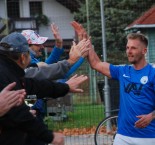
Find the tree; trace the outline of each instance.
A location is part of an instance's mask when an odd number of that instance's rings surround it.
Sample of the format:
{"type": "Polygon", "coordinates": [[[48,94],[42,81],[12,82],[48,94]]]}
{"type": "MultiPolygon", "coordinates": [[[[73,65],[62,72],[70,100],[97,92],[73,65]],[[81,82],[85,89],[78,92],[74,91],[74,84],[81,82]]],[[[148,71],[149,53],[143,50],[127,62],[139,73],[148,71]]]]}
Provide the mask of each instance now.
{"type": "MultiPolygon", "coordinates": [[[[106,29],[106,36],[107,54],[107,58],[110,63],[118,64],[121,63],[127,63],[126,60],[125,50],[126,40],[126,34],[124,30],[127,26],[137,18],[140,16],[154,4],[155,4],[154,0],[104,0],[105,19],[106,29]]],[[[89,11],[90,31],[90,36],[92,36],[92,41],[95,47],[95,49],[99,56],[101,56],[102,52],[102,42],[101,25],[100,4],[100,0],[88,0],[89,4],[89,11]]],[[[86,8],[85,1],[82,1],[78,12],[75,13],[75,19],[86,27],[87,23],[86,22],[86,8]]]]}

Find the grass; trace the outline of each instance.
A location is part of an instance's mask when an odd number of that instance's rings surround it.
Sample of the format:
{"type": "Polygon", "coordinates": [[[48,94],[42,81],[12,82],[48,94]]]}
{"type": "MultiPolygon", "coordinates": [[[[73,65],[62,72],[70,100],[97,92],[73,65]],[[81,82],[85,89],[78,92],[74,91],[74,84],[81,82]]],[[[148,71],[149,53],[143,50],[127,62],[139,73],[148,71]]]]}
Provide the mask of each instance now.
{"type": "Polygon", "coordinates": [[[74,105],[74,108],[72,112],[68,112],[67,114],[68,118],[66,121],[54,121],[50,118],[52,117],[47,117],[45,121],[48,126],[49,129],[56,130],[62,130],[68,128],[66,129],[79,128],[89,128],[97,125],[103,118],[104,117],[103,112],[103,105],[95,105],[85,104],[82,104],[78,105],[74,105]]]}

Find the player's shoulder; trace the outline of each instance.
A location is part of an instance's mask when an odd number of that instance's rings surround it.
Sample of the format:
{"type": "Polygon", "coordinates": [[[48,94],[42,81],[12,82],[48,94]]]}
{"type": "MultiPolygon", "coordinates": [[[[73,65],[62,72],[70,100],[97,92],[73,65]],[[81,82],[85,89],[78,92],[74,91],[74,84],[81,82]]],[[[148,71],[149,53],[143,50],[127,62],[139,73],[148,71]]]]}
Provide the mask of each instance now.
{"type": "Polygon", "coordinates": [[[154,70],[155,68],[155,63],[151,63],[149,64],[154,70]]]}

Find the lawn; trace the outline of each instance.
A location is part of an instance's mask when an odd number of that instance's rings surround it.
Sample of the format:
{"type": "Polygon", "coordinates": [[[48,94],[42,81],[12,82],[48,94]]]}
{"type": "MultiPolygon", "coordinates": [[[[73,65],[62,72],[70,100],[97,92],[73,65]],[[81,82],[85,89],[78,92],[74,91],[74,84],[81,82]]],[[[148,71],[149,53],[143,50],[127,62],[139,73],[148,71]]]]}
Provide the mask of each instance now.
{"type": "Polygon", "coordinates": [[[103,112],[104,110],[103,105],[95,105],[85,104],[82,104],[78,105],[74,105],[73,107],[73,111],[67,113],[68,119],[65,121],[53,121],[51,117],[47,117],[45,120],[46,124],[47,124],[49,129],[56,130],[72,129],[79,128],[90,128],[96,126],[102,120],[104,116],[103,112]]]}

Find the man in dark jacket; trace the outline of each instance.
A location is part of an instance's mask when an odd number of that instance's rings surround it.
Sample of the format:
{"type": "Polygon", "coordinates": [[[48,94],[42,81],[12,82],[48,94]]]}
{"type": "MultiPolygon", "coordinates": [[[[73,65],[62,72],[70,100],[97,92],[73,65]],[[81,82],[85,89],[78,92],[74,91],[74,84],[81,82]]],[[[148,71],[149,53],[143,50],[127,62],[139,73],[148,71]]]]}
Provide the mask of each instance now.
{"type": "MultiPolygon", "coordinates": [[[[16,82],[15,90],[24,89],[26,90],[27,95],[31,95],[35,94],[39,97],[44,96],[48,96],[54,98],[63,96],[70,91],[73,92],[83,92],[83,90],[77,88],[79,85],[86,80],[87,80],[87,76],[78,76],[80,77],[74,76],[64,84],[62,83],[55,83],[48,80],[40,80],[28,78],[24,78],[25,74],[24,70],[30,62],[30,57],[29,53],[28,44],[24,36],[19,33],[15,32],[3,38],[0,43],[0,91],[6,86],[12,82],[16,82]]],[[[37,121],[37,120],[29,111],[29,107],[24,103],[17,107],[12,108],[7,114],[0,118],[0,125],[1,129],[0,138],[0,145],[11,145],[9,144],[17,145],[23,145],[25,141],[27,134],[31,135],[47,143],[51,143],[54,145],[64,145],[64,139],[62,134],[54,132],[47,130],[46,126],[42,123],[37,121]]]]}

